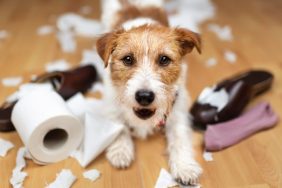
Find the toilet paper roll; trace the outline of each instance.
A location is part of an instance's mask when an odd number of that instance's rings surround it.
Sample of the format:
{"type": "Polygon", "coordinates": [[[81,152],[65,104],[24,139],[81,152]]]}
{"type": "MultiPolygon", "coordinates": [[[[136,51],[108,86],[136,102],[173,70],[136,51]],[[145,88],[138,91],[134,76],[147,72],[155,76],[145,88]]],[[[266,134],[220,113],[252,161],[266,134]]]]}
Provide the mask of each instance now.
{"type": "Polygon", "coordinates": [[[77,118],[71,113],[63,99],[54,91],[40,90],[34,90],[21,98],[14,107],[11,119],[16,129],[33,160],[37,163],[44,164],[57,162],[68,157],[70,153],[80,145],[84,133],[83,126],[77,118]]]}

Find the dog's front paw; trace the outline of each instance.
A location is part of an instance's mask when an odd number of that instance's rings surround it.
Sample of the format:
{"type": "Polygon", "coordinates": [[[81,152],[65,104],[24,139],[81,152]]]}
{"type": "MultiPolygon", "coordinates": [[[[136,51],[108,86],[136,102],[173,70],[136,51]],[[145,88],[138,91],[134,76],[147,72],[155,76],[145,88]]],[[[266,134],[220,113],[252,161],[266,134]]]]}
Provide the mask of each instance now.
{"type": "Polygon", "coordinates": [[[170,170],[172,175],[175,179],[175,180],[184,185],[195,185],[197,184],[199,180],[199,176],[201,175],[202,171],[201,167],[199,165],[196,161],[192,160],[189,160],[185,161],[179,162],[181,161],[175,161],[170,164],[170,170]]]}
{"type": "Polygon", "coordinates": [[[114,167],[119,168],[124,168],[129,167],[134,158],[134,149],[132,145],[130,144],[126,145],[121,145],[114,147],[109,147],[107,151],[106,156],[109,161],[114,167]]]}

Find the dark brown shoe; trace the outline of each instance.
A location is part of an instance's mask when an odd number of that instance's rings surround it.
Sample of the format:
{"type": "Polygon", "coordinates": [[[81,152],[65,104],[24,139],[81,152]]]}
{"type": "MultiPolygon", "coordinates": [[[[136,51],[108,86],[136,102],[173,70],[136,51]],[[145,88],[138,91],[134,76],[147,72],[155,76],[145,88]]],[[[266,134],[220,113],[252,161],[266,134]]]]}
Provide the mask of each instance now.
{"type": "Polygon", "coordinates": [[[208,97],[213,96],[213,98],[219,101],[219,106],[213,105],[209,102],[206,103],[200,100],[202,93],[198,98],[191,108],[190,113],[194,122],[194,125],[196,128],[205,129],[207,124],[213,124],[226,121],[234,118],[238,116],[243,110],[252,98],[266,91],[271,87],[273,80],[273,76],[270,72],[262,70],[253,70],[240,74],[236,75],[219,83],[212,89],[210,93],[205,95],[211,95],[203,97],[208,97]],[[219,110],[220,102],[224,102],[224,106],[219,110]],[[222,94],[216,94],[220,92],[222,94]]]}
{"type": "Polygon", "coordinates": [[[1,106],[0,111],[0,131],[3,132],[9,132],[15,130],[15,129],[11,121],[11,114],[14,106],[16,102],[12,102],[14,103],[5,103],[1,106]]]}
{"type": "MultiPolygon", "coordinates": [[[[66,100],[74,95],[79,92],[83,93],[87,91],[92,85],[98,79],[96,69],[91,65],[85,65],[87,66],[80,67],[67,71],[57,71],[49,73],[44,74],[35,79],[32,83],[39,83],[50,82],[53,86],[55,90],[60,95],[66,100]]],[[[11,113],[13,108],[17,101],[11,103],[5,102],[0,108],[0,132],[7,132],[15,130],[15,129],[11,121],[11,113]]]]}
{"type": "Polygon", "coordinates": [[[40,76],[32,82],[38,83],[51,82],[54,88],[57,92],[59,94],[66,100],[73,96],[74,95],[79,92],[83,93],[87,91],[97,79],[97,73],[95,68],[91,65],[87,65],[85,66],[76,68],[69,71],[57,71],[49,73],[44,74],[40,76]]]}

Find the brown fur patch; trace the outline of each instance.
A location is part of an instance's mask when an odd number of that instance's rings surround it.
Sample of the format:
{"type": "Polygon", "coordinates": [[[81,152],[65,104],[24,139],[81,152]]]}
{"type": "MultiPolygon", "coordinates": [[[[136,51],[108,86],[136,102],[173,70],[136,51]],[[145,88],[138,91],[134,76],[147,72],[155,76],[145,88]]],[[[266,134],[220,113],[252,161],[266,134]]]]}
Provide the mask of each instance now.
{"type": "Polygon", "coordinates": [[[197,50],[200,54],[201,52],[201,39],[200,35],[187,29],[181,28],[176,28],[176,30],[175,30],[178,36],[178,41],[179,41],[181,46],[183,50],[182,54],[183,53],[184,54],[188,53],[192,51],[195,46],[197,50]]]}
{"type": "Polygon", "coordinates": [[[152,69],[161,79],[165,84],[170,84],[174,83],[177,79],[179,75],[180,71],[180,60],[182,56],[181,54],[182,50],[178,42],[174,31],[166,27],[154,25],[144,26],[132,29],[128,32],[121,33],[117,38],[113,41],[116,45],[111,57],[112,57],[111,68],[112,75],[112,79],[117,85],[121,85],[126,83],[137,70],[141,67],[143,63],[147,63],[152,69]],[[124,65],[121,59],[128,54],[133,54],[135,61],[134,65],[128,67],[124,65]],[[169,57],[172,61],[168,66],[162,66],[158,64],[158,60],[161,55],[165,55],[169,57]],[[148,58],[145,61],[144,58],[148,58]]]}
{"type": "Polygon", "coordinates": [[[180,74],[180,70],[181,66],[180,67],[180,62],[175,62],[171,64],[167,67],[163,67],[162,69],[158,69],[157,72],[160,75],[162,82],[168,85],[173,84],[178,78],[180,74]]]}
{"type": "Polygon", "coordinates": [[[114,39],[118,38],[118,35],[124,31],[122,30],[121,30],[113,32],[104,34],[104,35],[99,38],[98,39],[96,43],[96,48],[99,55],[103,60],[105,64],[105,67],[107,67],[110,54],[111,54],[114,49],[116,45],[114,41],[116,40],[114,39]]]}
{"type": "Polygon", "coordinates": [[[174,29],[159,25],[145,25],[126,31],[122,30],[108,34],[98,40],[97,47],[100,56],[106,61],[111,57],[110,67],[112,80],[115,85],[123,86],[141,66],[145,63],[158,75],[164,84],[169,85],[175,83],[179,76],[181,68],[181,60],[184,55],[192,50],[195,45],[200,52],[201,45],[199,36],[197,34],[185,29],[178,28],[174,29]],[[135,60],[134,65],[130,66],[124,65],[121,59],[130,54],[132,54],[135,60]],[[166,66],[161,66],[158,62],[160,56],[163,55],[168,56],[171,60],[170,64],[166,66]]]}
{"type": "MultiPolygon", "coordinates": [[[[125,86],[126,82],[130,79],[135,71],[135,68],[126,66],[121,63],[117,61],[113,61],[110,66],[111,74],[111,78],[115,86],[125,86]]],[[[134,65],[135,67],[137,66],[135,65],[134,65]]]]}

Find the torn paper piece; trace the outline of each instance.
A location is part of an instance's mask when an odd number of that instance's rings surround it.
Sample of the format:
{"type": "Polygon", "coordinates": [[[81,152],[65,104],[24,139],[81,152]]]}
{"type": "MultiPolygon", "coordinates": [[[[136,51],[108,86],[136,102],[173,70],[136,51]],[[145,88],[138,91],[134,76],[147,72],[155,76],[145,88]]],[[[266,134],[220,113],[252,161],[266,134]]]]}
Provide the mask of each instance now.
{"type": "Polygon", "coordinates": [[[159,175],[158,179],[154,187],[155,188],[172,188],[176,187],[183,188],[201,188],[201,185],[197,184],[198,185],[188,185],[186,186],[178,184],[173,178],[170,173],[169,173],[164,169],[162,168],[159,175]]]}
{"type": "Polygon", "coordinates": [[[10,149],[14,147],[14,144],[7,140],[5,140],[1,138],[0,139],[0,155],[1,157],[5,157],[7,153],[10,149]]]}
{"type": "Polygon", "coordinates": [[[19,96],[19,95],[18,91],[17,91],[13,93],[7,97],[5,101],[9,103],[12,103],[18,100],[19,96]]]}
{"type": "Polygon", "coordinates": [[[69,99],[68,99],[66,103],[68,107],[74,115],[80,119],[82,121],[80,122],[84,122],[85,113],[89,110],[89,107],[87,101],[86,101],[84,96],[80,93],[77,93],[69,99]]]}
{"type": "Polygon", "coordinates": [[[9,35],[9,33],[5,30],[0,30],[0,40],[3,39],[7,38],[9,35]]]}
{"type": "Polygon", "coordinates": [[[155,185],[155,188],[165,188],[178,186],[178,184],[166,170],[162,168],[160,172],[159,176],[155,185]]]}
{"type": "Polygon", "coordinates": [[[225,51],[224,53],[224,56],[225,60],[229,62],[230,64],[234,64],[236,62],[237,58],[236,54],[234,52],[227,50],[229,51],[225,51]]]}
{"type": "Polygon", "coordinates": [[[206,66],[209,67],[215,66],[218,62],[217,61],[215,58],[209,58],[205,63],[206,66]]]}
{"type": "Polygon", "coordinates": [[[18,91],[15,92],[6,98],[6,101],[11,103],[16,101],[23,97],[25,95],[31,92],[32,91],[39,89],[44,90],[49,90],[47,91],[53,90],[53,87],[51,83],[47,82],[48,83],[29,83],[23,84],[19,87],[18,91]]]}
{"type": "Polygon", "coordinates": [[[68,31],[64,31],[62,32],[58,32],[57,35],[56,35],[59,42],[61,48],[63,52],[67,53],[71,53],[75,51],[76,49],[76,41],[75,41],[73,33],[68,31]]]}
{"type": "Polygon", "coordinates": [[[58,59],[60,60],[56,60],[49,63],[45,65],[45,69],[47,72],[60,71],[65,71],[69,69],[70,67],[69,61],[68,63],[67,61],[63,59],[58,59]]]}
{"type": "Polygon", "coordinates": [[[50,34],[54,32],[55,30],[54,26],[48,25],[42,25],[44,26],[40,26],[37,30],[37,34],[41,36],[50,34]]]}
{"type": "Polygon", "coordinates": [[[92,11],[92,7],[87,5],[86,5],[82,7],[81,7],[79,11],[79,13],[86,15],[90,14],[92,11]]]}
{"type": "Polygon", "coordinates": [[[33,160],[32,156],[31,155],[28,150],[25,152],[24,158],[27,159],[33,160]]]}
{"type": "Polygon", "coordinates": [[[83,173],[83,177],[87,179],[88,179],[93,182],[93,181],[97,180],[100,176],[100,172],[98,170],[94,169],[86,171],[83,173]]]}
{"type": "Polygon", "coordinates": [[[100,92],[102,95],[104,93],[105,87],[101,82],[96,82],[98,83],[94,83],[91,88],[90,91],[94,93],[95,92],[100,92]]]}
{"type": "Polygon", "coordinates": [[[213,17],[215,13],[215,9],[211,1],[209,0],[175,0],[173,1],[169,1],[165,3],[165,9],[172,14],[169,15],[169,22],[171,26],[180,27],[184,27],[193,31],[198,32],[199,32],[199,25],[205,21],[213,17]]]}
{"type": "Polygon", "coordinates": [[[105,113],[107,113],[107,109],[103,107],[105,107],[105,102],[106,101],[93,98],[85,98],[86,101],[88,106],[89,111],[88,112],[95,114],[101,114],[101,116],[107,116],[107,117],[109,116],[105,113]]]}
{"type": "Polygon", "coordinates": [[[21,77],[6,77],[8,78],[3,78],[2,80],[2,84],[5,86],[10,87],[14,87],[19,85],[23,80],[23,78],[21,77]]]}
{"type": "Polygon", "coordinates": [[[233,39],[233,37],[231,27],[227,26],[220,27],[219,25],[215,24],[209,24],[208,27],[208,29],[216,34],[218,38],[224,41],[232,41],[233,39]]]}
{"type": "Polygon", "coordinates": [[[22,147],[18,150],[18,151],[16,159],[16,167],[13,169],[12,176],[10,179],[10,183],[13,187],[14,188],[22,188],[23,186],[24,179],[26,178],[27,174],[27,173],[22,171],[22,170],[26,165],[26,163],[24,157],[26,152],[26,148],[22,147]]]}
{"type": "MultiPolygon", "coordinates": [[[[83,142],[80,148],[71,155],[72,157],[76,158],[82,167],[85,167],[92,161],[101,153],[113,142],[123,129],[123,125],[119,124],[120,123],[110,121],[107,117],[97,113],[98,114],[90,113],[86,113],[85,118],[85,133],[83,142]],[[95,138],[95,142],[93,142],[93,138],[95,138]]],[[[102,108],[97,107],[97,111],[101,110],[102,108]]]]}
{"type": "Polygon", "coordinates": [[[204,151],[203,153],[203,157],[205,161],[213,161],[213,157],[211,152],[204,151]]]}
{"type": "Polygon", "coordinates": [[[73,174],[71,171],[72,170],[64,169],[58,174],[57,175],[56,180],[47,186],[46,188],[70,188],[72,184],[76,181],[77,178],[73,174]]]}
{"type": "Polygon", "coordinates": [[[57,21],[57,26],[60,31],[69,32],[73,32],[78,35],[88,37],[95,37],[102,33],[102,26],[100,22],[96,20],[84,18],[77,14],[72,13],[68,13],[59,17],[59,18],[57,21]]]}
{"type": "Polygon", "coordinates": [[[34,74],[30,75],[31,82],[32,81],[36,80],[38,76],[35,74],[34,74]]]}
{"type": "Polygon", "coordinates": [[[68,99],[66,103],[68,107],[74,115],[84,122],[85,116],[85,115],[87,112],[92,113],[96,113],[96,111],[100,111],[101,113],[101,108],[103,108],[104,104],[102,101],[103,100],[99,100],[92,98],[85,98],[82,93],[77,93],[77,94],[68,99]]]}
{"type": "Polygon", "coordinates": [[[201,93],[198,98],[198,102],[201,104],[209,104],[212,106],[216,107],[218,112],[220,112],[227,104],[229,100],[229,96],[226,90],[223,87],[222,89],[218,91],[214,91],[214,86],[213,88],[209,87],[206,87],[201,93]]]}
{"type": "Polygon", "coordinates": [[[54,89],[51,83],[47,82],[45,83],[31,83],[23,84],[19,87],[18,94],[18,99],[19,99],[33,91],[38,90],[50,91],[54,90],[54,89]]]}
{"type": "Polygon", "coordinates": [[[93,65],[96,69],[100,78],[104,78],[103,77],[105,74],[105,70],[104,63],[100,56],[98,54],[96,50],[84,50],[82,56],[82,60],[79,62],[83,65],[85,65],[89,64],[93,65]]]}

